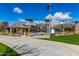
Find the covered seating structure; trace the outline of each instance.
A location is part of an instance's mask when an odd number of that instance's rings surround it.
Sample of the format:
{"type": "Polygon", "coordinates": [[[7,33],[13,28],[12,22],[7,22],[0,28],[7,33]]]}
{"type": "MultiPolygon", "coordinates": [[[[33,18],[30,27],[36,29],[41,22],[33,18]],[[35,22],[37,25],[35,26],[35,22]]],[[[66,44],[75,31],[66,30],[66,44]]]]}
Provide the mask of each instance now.
{"type": "Polygon", "coordinates": [[[7,27],[5,30],[6,33],[8,33],[8,35],[27,35],[28,29],[28,27],[27,26],[23,26],[19,25],[21,26],[15,26],[7,27]]]}

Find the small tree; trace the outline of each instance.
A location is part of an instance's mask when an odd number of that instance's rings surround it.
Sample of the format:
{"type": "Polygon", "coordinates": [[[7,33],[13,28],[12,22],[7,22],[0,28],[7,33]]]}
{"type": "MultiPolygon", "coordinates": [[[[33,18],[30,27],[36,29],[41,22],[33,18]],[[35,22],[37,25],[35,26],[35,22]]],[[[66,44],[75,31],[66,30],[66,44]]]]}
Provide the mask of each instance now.
{"type": "Polygon", "coordinates": [[[4,31],[7,26],[8,28],[8,22],[4,21],[2,23],[1,21],[0,27],[0,31],[4,32],[2,31],[4,31]]]}

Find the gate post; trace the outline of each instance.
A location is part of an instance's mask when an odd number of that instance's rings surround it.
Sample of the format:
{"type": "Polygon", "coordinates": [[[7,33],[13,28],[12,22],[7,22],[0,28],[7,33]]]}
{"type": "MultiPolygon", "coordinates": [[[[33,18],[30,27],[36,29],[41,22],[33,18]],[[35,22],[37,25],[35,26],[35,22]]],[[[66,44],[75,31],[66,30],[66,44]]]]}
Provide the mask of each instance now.
{"type": "Polygon", "coordinates": [[[28,30],[27,35],[30,36],[31,36],[31,25],[33,21],[32,19],[25,19],[27,20],[29,24],[28,25],[28,30]]]}
{"type": "Polygon", "coordinates": [[[50,38],[50,20],[47,19],[46,21],[45,19],[46,31],[45,30],[46,36],[47,34],[50,38]]]}

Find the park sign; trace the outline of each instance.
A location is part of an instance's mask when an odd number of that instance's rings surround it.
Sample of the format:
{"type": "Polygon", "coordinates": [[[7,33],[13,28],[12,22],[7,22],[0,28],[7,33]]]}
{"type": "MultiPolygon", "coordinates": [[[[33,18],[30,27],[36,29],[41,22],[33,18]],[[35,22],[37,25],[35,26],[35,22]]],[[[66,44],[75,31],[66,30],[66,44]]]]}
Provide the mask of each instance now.
{"type": "Polygon", "coordinates": [[[50,29],[50,34],[55,34],[55,29],[53,28],[50,29]]]}

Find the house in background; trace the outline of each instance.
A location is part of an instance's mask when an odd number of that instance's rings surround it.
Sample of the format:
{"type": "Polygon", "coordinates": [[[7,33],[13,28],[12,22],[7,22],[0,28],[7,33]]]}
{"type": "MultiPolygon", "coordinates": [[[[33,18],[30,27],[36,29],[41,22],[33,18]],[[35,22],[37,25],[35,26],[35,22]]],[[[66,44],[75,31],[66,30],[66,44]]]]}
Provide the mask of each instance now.
{"type": "Polygon", "coordinates": [[[75,25],[74,30],[77,35],[79,32],[79,21],[73,21],[72,23],[76,24],[75,25]]]}
{"type": "Polygon", "coordinates": [[[78,34],[79,34],[79,21],[71,21],[68,23],[66,23],[54,25],[55,33],[66,33],[66,34],[70,33],[75,34],[73,33],[78,34]]]}

